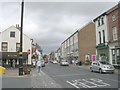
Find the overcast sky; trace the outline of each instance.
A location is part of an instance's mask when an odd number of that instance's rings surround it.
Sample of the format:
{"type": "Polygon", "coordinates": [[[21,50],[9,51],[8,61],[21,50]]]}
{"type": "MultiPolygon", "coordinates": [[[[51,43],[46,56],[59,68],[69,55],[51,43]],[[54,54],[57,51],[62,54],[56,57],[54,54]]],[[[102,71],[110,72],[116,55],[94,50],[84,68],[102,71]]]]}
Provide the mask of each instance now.
{"type": "MultiPolygon", "coordinates": [[[[45,53],[47,54],[53,51],[57,50],[61,43],[68,37],[80,28],[98,16],[118,3],[119,2],[25,2],[24,15],[24,27],[23,29],[25,34],[34,40],[34,42],[39,44],[42,48],[44,52],[45,53]]],[[[0,28],[0,32],[3,31],[12,25],[20,24],[20,19],[21,15],[20,13],[21,7],[21,3],[19,2],[0,2],[0,12],[0,18],[0,25],[2,25],[0,28]]]]}

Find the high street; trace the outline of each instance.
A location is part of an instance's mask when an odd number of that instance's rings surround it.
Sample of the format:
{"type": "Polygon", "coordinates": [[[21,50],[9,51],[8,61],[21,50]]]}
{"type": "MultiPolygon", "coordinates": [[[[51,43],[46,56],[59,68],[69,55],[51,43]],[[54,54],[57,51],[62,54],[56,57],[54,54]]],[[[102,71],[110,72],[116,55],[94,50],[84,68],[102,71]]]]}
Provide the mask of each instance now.
{"type": "Polygon", "coordinates": [[[114,73],[116,74],[102,74],[95,72],[90,72],[90,70],[85,68],[82,68],[82,66],[77,66],[73,65],[67,66],[60,66],[59,64],[55,64],[49,63],[46,67],[41,70],[50,77],[55,81],[55,82],[61,86],[63,87],[61,88],[118,88],[118,84],[120,81],[118,81],[118,74],[114,73]]]}
{"type": "Polygon", "coordinates": [[[36,68],[33,68],[31,74],[29,75],[18,76],[18,69],[8,69],[7,68],[6,73],[2,78],[2,88],[118,88],[118,83],[120,83],[120,81],[118,81],[119,78],[117,73],[116,72],[113,74],[101,74],[96,72],[92,72],[89,70],[89,66],[82,65],[82,66],[71,65],[67,66],[61,66],[58,64],[49,63],[44,67],[42,68],[40,73],[37,72],[36,68]]]}

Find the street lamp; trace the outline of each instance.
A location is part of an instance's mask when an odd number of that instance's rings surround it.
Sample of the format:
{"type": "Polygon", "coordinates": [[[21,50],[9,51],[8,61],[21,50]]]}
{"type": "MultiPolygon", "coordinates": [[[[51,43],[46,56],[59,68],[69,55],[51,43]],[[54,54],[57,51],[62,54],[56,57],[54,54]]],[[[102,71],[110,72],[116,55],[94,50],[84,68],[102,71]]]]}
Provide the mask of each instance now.
{"type": "Polygon", "coordinates": [[[21,22],[20,35],[20,46],[19,59],[19,75],[23,75],[23,54],[22,50],[23,36],[23,16],[24,4],[24,0],[22,0],[21,11],[21,22]]]}

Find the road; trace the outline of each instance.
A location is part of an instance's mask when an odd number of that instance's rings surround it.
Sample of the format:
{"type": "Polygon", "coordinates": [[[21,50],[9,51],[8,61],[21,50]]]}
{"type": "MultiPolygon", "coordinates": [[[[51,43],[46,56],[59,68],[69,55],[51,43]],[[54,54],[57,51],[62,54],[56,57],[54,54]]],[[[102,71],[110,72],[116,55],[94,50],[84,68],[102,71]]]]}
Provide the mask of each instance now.
{"type": "Polygon", "coordinates": [[[85,68],[85,69],[80,67],[80,66],[71,65],[69,66],[61,66],[57,64],[55,64],[49,63],[46,67],[41,70],[50,77],[63,88],[118,88],[118,84],[120,81],[118,81],[118,75],[116,74],[102,74],[95,72],[90,72],[90,70],[85,68]]]}
{"type": "MultiPolygon", "coordinates": [[[[24,76],[14,76],[14,73],[18,71],[12,70],[13,71],[8,70],[10,74],[10,72],[12,72],[10,76],[4,76],[2,79],[2,88],[118,88],[118,83],[120,83],[120,81],[118,81],[118,75],[116,74],[102,74],[95,72],[90,72],[90,70],[85,67],[72,65],[66,66],[61,66],[58,64],[49,63],[45,66],[47,67],[43,67],[40,73],[37,73],[36,68],[33,68],[31,74],[32,75],[24,76]]],[[[120,80],[120,75],[119,78],[120,80]]]]}

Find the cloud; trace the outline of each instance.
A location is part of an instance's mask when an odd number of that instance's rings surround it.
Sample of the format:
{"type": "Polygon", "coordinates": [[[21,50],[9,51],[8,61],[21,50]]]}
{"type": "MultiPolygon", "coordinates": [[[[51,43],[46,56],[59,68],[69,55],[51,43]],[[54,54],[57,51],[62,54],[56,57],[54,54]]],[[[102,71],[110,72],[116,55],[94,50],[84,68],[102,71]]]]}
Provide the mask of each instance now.
{"type": "MultiPolygon", "coordinates": [[[[50,53],[50,51],[53,51],[60,47],[60,44],[72,34],[85,24],[89,22],[91,20],[95,18],[102,13],[110,8],[116,4],[116,2],[103,2],[105,3],[99,2],[25,2],[24,15],[24,27],[23,29],[25,34],[27,35],[31,38],[33,38],[34,42],[36,42],[42,46],[44,53],[50,53]]],[[[20,17],[21,17],[20,13],[21,7],[20,8],[21,3],[19,2],[5,2],[3,3],[2,4],[2,15],[3,19],[2,20],[2,24],[3,26],[1,31],[2,31],[12,25],[14,25],[20,23],[20,17]]],[[[1,17],[1,12],[0,15],[1,17]]],[[[1,25],[1,21],[0,23],[1,25]]]]}

